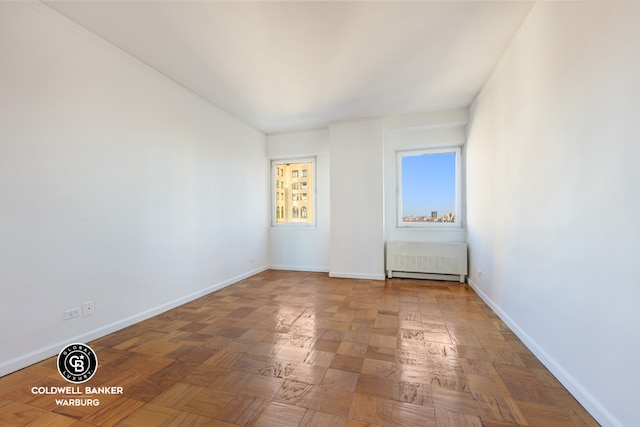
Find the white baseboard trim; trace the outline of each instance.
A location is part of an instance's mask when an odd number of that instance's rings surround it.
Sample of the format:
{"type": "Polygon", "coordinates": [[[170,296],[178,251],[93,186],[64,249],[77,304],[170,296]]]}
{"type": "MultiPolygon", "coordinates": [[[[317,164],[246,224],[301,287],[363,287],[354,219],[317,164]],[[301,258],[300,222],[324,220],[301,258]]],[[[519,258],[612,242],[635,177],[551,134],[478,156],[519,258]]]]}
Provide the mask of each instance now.
{"type": "Polygon", "coordinates": [[[484,293],[472,279],[468,278],[468,283],[472,288],[480,297],[520,339],[553,374],[583,406],[602,426],[613,427],[624,427],[622,423],[615,418],[599,401],[559,364],[542,348],[505,312],[485,293],[484,293]]]}
{"type": "Polygon", "coordinates": [[[329,268],[313,267],[288,266],[282,265],[271,265],[268,269],[274,270],[295,271],[306,272],[310,272],[329,273],[329,268]]]}
{"type": "Polygon", "coordinates": [[[65,345],[76,342],[86,343],[102,337],[177,307],[238,282],[269,269],[265,266],[234,277],[218,283],[207,288],[200,290],[153,308],[87,332],[47,346],[9,360],[0,364],[0,377],[19,370],[58,354],[65,345]]]}
{"type": "Polygon", "coordinates": [[[367,274],[355,273],[333,272],[330,271],[329,274],[330,277],[339,278],[359,279],[370,280],[385,280],[387,275],[383,274],[367,274]]]}

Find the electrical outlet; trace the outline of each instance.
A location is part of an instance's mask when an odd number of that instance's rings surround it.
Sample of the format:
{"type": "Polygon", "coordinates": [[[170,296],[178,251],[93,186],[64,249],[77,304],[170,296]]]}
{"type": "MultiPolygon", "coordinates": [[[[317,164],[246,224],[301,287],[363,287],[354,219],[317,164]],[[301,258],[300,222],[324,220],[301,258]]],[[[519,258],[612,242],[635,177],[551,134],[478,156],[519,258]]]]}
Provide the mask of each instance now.
{"type": "Polygon", "coordinates": [[[81,311],[80,307],[75,307],[64,311],[64,318],[68,320],[79,316],[81,315],[81,311]]]}
{"type": "Polygon", "coordinates": [[[90,316],[95,314],[95,310],[94,303],[93,301],[87,301],[83,303],[83,316],[90,316]]]}
{"type": "Polygon", "coordinates": [[[484,274],[486,274],[482,271],[478,271],[478,278],[480,282],[483,282],[484,274]]]}

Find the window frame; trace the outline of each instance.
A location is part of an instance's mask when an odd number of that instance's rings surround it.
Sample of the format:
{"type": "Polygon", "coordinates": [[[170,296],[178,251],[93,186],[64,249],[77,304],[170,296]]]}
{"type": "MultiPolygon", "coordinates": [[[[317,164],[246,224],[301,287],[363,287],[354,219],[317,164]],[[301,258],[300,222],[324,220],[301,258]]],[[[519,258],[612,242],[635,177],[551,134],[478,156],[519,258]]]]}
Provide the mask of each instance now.
{"type": "MultiPolygon", "coordinates": [[[[316,174],[317,158],[314,156],[310,157],[297,157],[275,158],[270,159],[270,173],[271,177],[270,182],[270,219],[271,227],[280,228],[285,228],[289,227],[296,228],[314,228],[317,224],[317,206],[316,187],[317,183],[316,174]],[[307,173],[306,181],[311,182],[311,191],[305,191],[308,195],[308,200],[304,202],[311,206],[306,210],[308,218],[310,212],[312,217],[312,221],[300,221],[278,222],[276,217],[277,197],[278,190],[276,184],[278,173],[278,166],[296,163],[311,163],[311,173],[307,173]]],[[[287,195],[282,187],[279,192],[283,192],[285,201],[292,198],[292,196],[287,195]]],[[[298,177],[290,179],[302,179],[301,174],[298,168],[298,177]]],[[[301,218],[301,205],[298,208],[298,218],[301,218]]],[[[287,209],[292,210],[293,206],[284,209],[286,219],[287,209]]],[[[295,190],[289,189],[289,191],[294,191],[299,194],[299,189],[295,190]]],[[[283,169],[283,176],[286,175],[283,169]]]]}
{"type": "Polygon", "coordinates": [[[438,229],[459,228],[463,228],[462,211],[462,146],[449,146],[447,147],[433,147],[417,148],[396,150],[396,228],[409,229],[409,228],[428,229],[438,229]],[[424,155],[441,154],[446,153],[455,153],[455,207],[454,211],[456,222],[407,222],[403,221],[402,177],[402,161],[404,157],[424,155]]]}

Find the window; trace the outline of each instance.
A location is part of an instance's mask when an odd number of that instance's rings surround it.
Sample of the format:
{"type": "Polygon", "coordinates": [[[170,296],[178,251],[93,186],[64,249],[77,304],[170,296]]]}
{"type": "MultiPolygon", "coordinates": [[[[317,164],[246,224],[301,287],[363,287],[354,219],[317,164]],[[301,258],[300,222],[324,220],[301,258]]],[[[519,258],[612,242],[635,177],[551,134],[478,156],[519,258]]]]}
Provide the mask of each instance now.
{"type": "Polygon", "coordinates": [[[457,148],[434,149],[415,151],[402,151],[397,153],[398,163],[398,226],[406,227],[425,226],[461,226],[459,215],[460,207],[460,162],[461,148],[457,148]]]}
{"type": "Polygon", "coordinates": [[[287,225],[307,226],[315,224],[315,199],[314,176],[315,158],[279,160],[272,160],[272,188],[271,192],[272,210],[272,226],[287,225]],[[299,193],[299,189],[304,189],[304,193],[299,193]],[[304,181],[300,181],[300,177],[304,177],[304,181]]]}

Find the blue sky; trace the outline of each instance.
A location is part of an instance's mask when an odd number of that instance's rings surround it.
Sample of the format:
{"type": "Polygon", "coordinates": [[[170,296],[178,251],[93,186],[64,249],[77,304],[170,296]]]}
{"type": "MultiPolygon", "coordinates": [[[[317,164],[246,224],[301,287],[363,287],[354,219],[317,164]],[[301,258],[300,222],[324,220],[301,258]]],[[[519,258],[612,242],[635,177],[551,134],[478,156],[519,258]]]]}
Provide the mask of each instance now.
{"type": "Polygon", "coordinates": [[[451,212],[455,212],[455,153],[439,153],[410,156],[403,156],[402,161],[402,216],[415,216],[430,215],[432,211],[437,211],[439,216],[451,212]]]}

